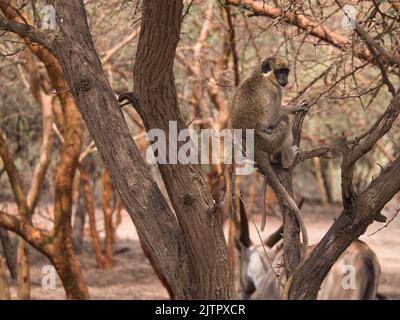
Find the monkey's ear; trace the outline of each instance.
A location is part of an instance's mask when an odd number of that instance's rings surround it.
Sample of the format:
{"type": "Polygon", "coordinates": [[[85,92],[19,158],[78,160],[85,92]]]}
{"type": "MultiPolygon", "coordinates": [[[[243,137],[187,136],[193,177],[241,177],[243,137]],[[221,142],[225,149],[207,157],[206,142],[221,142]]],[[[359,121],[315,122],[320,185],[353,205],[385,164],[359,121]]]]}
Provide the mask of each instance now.
{"type": "Polygon", "coordinates": [[[262,73],[267,73],[271,71],[271,68],[269,60],[268,61],[267,59],[263,61],[262,64],[261,69],[262,73]]]}

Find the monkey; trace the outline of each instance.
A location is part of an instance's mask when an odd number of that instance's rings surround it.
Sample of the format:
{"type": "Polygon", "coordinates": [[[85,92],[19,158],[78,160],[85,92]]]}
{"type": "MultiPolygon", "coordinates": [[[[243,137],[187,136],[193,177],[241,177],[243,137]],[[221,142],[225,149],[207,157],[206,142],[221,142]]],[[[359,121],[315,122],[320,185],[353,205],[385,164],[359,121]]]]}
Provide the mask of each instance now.
{"type": "MultiPolygon", "coordinates": [[[[230,124],[233,129],[242,129],[244,135],[246,129],[254,129],[254,159],[264,174],[264,200],[267,183],[269,184],[277,195],[280,195],[285,205],[292,209],[296,216],[302,233],[303,243],[303,258],[307,249],[308,243],[308,238],[301,212],[280,182],[270,164],[272,157],[280,152],[282,159],[282,167],[287,169],[291,166],[297,151],[292,148],[293,139],[289,115],[308,107],[308,102],[304,99],[295,107],[282,107],[282,87],[287,86],[289,71],[289,60],[285,57],[277,55],[265,59],[259,67],[246,79],[238,86],[233,98],[230,116],[230,124]]],[[[262,231],[265,226],[266,214],[264,201],[264,211],[261,226],[262,231]]]]}
{"type": "Polygon", "coordinates": [[[236,129],[254,129],[255,139],[255,151],[261,150],[272,156],[282,150],[282,162],[284,168],[290,167],[292,141],[290,120],[288,114],[294,113],[305,108],[306,102],[303,100],[299,105],[292,107],[282,107],[282,88],[288,84],[289,62],[284,56],[274,56],[266,59],[262,62],[261,67],[253,72],[251,76],[242,82],[238,87],[234,95],[231,113],[231,126],[236,129]]]}

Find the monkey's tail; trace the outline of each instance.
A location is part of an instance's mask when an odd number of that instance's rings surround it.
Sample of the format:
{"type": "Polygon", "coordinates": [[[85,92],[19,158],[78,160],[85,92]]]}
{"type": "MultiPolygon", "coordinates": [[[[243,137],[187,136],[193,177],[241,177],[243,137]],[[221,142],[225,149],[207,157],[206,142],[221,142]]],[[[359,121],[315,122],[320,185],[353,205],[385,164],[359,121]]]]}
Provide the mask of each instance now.
{"type": "Polygon", "coordinates": [[[285,205],[291,209],[294,213],[299,224],[302,235],[302,239],[303,243],[302,247],[301,258],[298,264],[295,269],[289,277],[284,289],[282,297],[283,300],[287,300],[289,296],[289,292],[294,279],[294,277],[304,264],[307,250],[308,248],[308,236],[304,221],[300,211],[294,201],[287,192],[278,179],[275,173],[268,160],[268,157],[264,157],[258,161],[257,161],[264,173],[266,178],[268,179],[268,183],[274,191],[278,197],[279,197],[283,200],[285,205]]]}
{"type": "Polygon", "coordinates": [[[263,207],[262,205],[263,209],[261,224],[261,231],[264,231],[266,223],[267,210],[266,205],[266,201],[267,201],[266,197],[266,193],[268,184],[267,179],[268,178],[264,177],[263,182],[263,207]]]}
{"type": "Polygon", "coordinates": [[[299,224],[302,236],[303,245],[302,246],[302,260],[304,260],[308,247],[308,236],[304,221],[301,213],[294,201],[287,192],[278,179],[275,173],[268,160],[268,157],[263,157],[263,159],[257,159],[262,161],[257,161],[259,165],[264,173],[268,181],[267,181],[276,194],[276,195],[281,197],[285,205],[291,209],[294,213],[299,224]]]}

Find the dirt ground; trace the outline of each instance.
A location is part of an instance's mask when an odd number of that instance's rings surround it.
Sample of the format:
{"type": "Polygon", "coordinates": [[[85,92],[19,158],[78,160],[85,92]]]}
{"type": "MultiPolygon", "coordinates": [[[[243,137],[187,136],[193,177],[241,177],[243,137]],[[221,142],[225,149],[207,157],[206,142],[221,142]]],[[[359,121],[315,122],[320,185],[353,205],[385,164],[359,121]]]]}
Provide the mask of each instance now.
{"type": "MultiPolygon", "coordinates": [[[[108,270],[102,270],[98,269],[91,251],[90,243],[86,243],[84,253],[79,257],[92,299],[168,299],[167,293],[154,273],[149,263],[143,254],[138,240],[136,231],[128,215],[124,213],[122,223],[117,231],[118,237],[115,247],[115,267],[108,270]]],[[[376,253],[381,264],[382,272],[379,288],[379,292],[391,299],[400,299],[400,214],[388,226],[372,236],[367,236],[384,225],[375,222],[361,239],[368,243],[376,253]]],[[[332,223],[335,216],[340,213],[340,206],[325,208],[313,205],[306,204],[302,211],[307,213],[305,220],[309,231],[310,243],[315,243],[321,238],[332,223]]],[[[32,269],[31,273],[32,283],[32,295],[34,299],[64,299],[64,292],[60,281],[57,277],[56,289],[43,289],[41,284],[42,280],[42,267],[49,264],[46,258],[31,249],[32,269]]],[[[266,231],[261,235],[264,237],[275,230],[281,222],[275,217],[268,217],[266,231]]],[[[392,204],[385,209],[384,213],[389,219],[394,216],[397,206],[392,204]]],[[[252,239],[256,242],[258,237],[252,226],[252,239]]],[[[15,286],[12,285],[12,296],[16,299],[15,286]]],[[[258,216],[254,220],[259,223],[258,216]]]]}

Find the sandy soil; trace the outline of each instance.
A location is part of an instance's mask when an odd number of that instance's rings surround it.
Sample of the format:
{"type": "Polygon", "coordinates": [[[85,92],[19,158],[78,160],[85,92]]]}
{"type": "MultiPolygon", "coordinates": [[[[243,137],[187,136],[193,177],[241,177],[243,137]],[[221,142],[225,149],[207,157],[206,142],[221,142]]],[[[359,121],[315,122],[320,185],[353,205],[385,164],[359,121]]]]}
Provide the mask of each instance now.
{"type": "MultiPolygon", "coordinates": [[[[128,215],[124,213],[122,223],[118,230],[118,240],[115,247],[115,267],[109,270],[101,270],[97,268],[89,243],[85,244],[85,251],[79,258],[89,287],[91,298],[96,299],[160,299],[169,298],[142,252],[135,229],[128,215]]],[[[380,261],[382,269],[382,275],[379,288],[379,292],[392,299],[400,299],[400,214],[391,224],[372,236],[366,236],[383,226],[375,222],[361,239],[368,243],[376,253],[380,261]]],[[[307,205],[302,211],[307,212],[306,221],[310,237],[310,243],[315,243],[321,238],[332,223],[335,215],[340,214],[340,207],[325,208],[307,205]]],[[[49,263],[46,258],[31,249],[32,269],[31,273],[32,281],[32,295],[34,299],[64,299],[64,293],[60,281],[57,277],[56,289],[43,289],[41,285],[42,277],[42,268],[49,263]]],[[[280,224],[279,218],[269,216],[266,230],[262,235],[263,237],[275,230],[280,224]]],[[[388,206],[384,213],[389,218],[395,214],[395,206],[388,206]]],[[[258,237],[255,231],[252,227],[252,237],[256,241],[258,237]]],[[[15,286],[12,286],[12,296],[16,297],[15,286]]],[[[258,216],[254,221],[259,222],[258,216]]]]}

